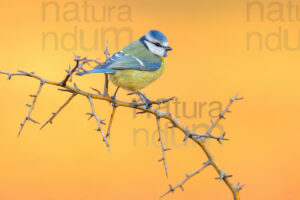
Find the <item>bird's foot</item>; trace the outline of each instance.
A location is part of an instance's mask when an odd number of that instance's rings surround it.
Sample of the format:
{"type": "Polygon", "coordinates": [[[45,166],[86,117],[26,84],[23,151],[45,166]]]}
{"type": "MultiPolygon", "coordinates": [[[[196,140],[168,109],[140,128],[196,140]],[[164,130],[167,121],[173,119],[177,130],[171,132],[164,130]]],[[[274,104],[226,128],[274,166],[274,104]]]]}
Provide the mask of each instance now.
{"type": "Polygon", "coordinates": [[[116,96],[114,95],[112,96],[111,97],[112,101],[111,104],[112,102],[112,107],[116,107],[117,106],[116,103],[116,96]]]}
{"type": "Polygon", "coordinates": [[[111,96],[112,102],[112,107],[117,107],[116,100],[116,95],[119,89],[119,87],[118,87],[115,92],[113,96],[111,96]]]}
{"type": "Polygon", "coordinates": [[[137,91],[136,93],[140,98],[141,100],[145,105],[147,109],[152,107],[153,101],[152,101],[143,94],[141,92],[137,91]]]}

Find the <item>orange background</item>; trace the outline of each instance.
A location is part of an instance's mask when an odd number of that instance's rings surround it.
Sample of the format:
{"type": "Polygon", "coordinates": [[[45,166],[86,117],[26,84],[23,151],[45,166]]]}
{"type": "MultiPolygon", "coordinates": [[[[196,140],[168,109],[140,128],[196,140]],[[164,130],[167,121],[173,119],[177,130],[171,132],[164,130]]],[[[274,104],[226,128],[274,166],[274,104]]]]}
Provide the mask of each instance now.
{"type": "MultiPolygon", "coordinates": [[[[72,2],[79,6],[83,6],[83,1],[55,1],[60,9],[60,22],[55,22],[53,10],[48,12],[45,22],[42,18],[42,1],[38,0],[28,1],[6,1],[1,3],[0,12],[0,43],[1,59],[0,70],[14,72],[18,70],[33,71],[45,78],[58,81],[62,79],[69,64],[73,65],[73,51],[68,51],[61,48],[55,51],[49,39],[46,50],[42,48],[42,32],[55,32],[59,38],[65,33],[73,31],[75,26],[84,30],[85,34],[92,35],[94,30],[112,27],[129,27],[133,34],[133,39],[137,39],[150,29],[157,29],[165,33],[174,51],[169,53],[167,70],[161,78],[143,91],[152,99],[175,96],[187,104],[187,112],[191,113],[194,108],[194,102],[208,103],[202,110],[202,116],[190,119],[181,116],[180,120],[189,126],[209,123],[210,102],[219,101],[224,105],[238,91],[246,99],[233,105],[232,112],[222,124],[226,131],[230,141],[221,146],[212,140],[211,147],[219,163],[227,173],[232,174],[234,183],[240,182],[247,185],[241,192],[241,198],[245,200],[261,199],[300,200],[299,188],[299,115],[300,111],[299,74],[299,51],[290,51],[284,48],[278,51],[273,52],[265,48],[258,50],[256,41],[251,42],[251,49],[247,51],[247,42],[246,37],[248,32],[260,32],[264,38],[267,34],[277,31],[280,26],[290,32],[289,41],[292,47],[298,44],[299,21],[287,21],[287,9],[283,7],[285,21],[260,20],[257,8],[251,11],[251,21],[247,21],[247,1],[229,0],[201,1],[197,0],[161,1],[119,0],[109,1],[89,0],[88,3],[98,9],[97,14],[103,14],[103,7],[127,5],[131,8],[131,21],[120,22],[117,8],[105,22],[84,21],[82,7],[78,7],[80,14],[80,22],[68,22],[62,18],[65,3],[72,2]]],[[[37,91],[38,81],[23,77],[15,77],[9,82],[6,76],[0,75],[0,133],[0,200],[45,200],[156,199],[168,189],[168,183],[173,185],[184,178],[184,173],[189,173],[199,168],[206,159],[202,151],[197,147],[190,144],[177,148],[169,141],[168,146],[174,150],[167,152],[169,179],[165,177],[162,164],[157,162],[161,155],[161,151],[152,140],[153,133],[156,129],[155,119],[144,116],[133,117],[132,109],[118,108],[112,130],[111,145],[112,153],[108,153],[98,134],[94,131],[96,125],[94,120],[87,121],[85,113],[91,111],[87,99],[78,95],[55,120],[53,124],[40,131],[38,126],[31,123],[26,125],[20,138],[16,138],[20,124],[29,109],[24,105],[32,100],[28,95],[37,91]],[[138,134],[136,147],[134,143],[134,129],[145,128],[148,132],[149,145],[145,146],[145,134],[138,134]]],[[[232,199],[232,195],[228,188],[214,179],[217,175],[212,168],[208,168],[187,183],[184,192],[179,190],[164,199],[232,199]]],[[[45,86],[31,116],[42,123],[68,98],[69,94],[58,92],[56,87],[45,86]]],[[[84,77],[75,77],[75,81],[80,88],[88,90],[90,86],[102,89],[103,75],[91,75],[84,77]]],[[[99,49],[89,51],[78,48],[75,53],[92,58],[99,57],[103,60],[103,44],[99,42],[99,49]]],[[[101,118],[109,120],[111,108],[107,102],[95,102],[97,111],[101,118]]],[[[125,34],[120,36],[120,48],[128,43],[128,36],[125,34]]],[[[183,134],[176,130],[176,144],[181,146],[183,134]]],[[[264,16],[268,16],[268,7],[272,1],[260,1],[265,9],[264,16]]],[[[126,91],[121,91],[118,97],[130,101],[132,97],[126,95],[126,91]]],[[[94,40],[86,35],[86,43],[91,45],[94,40]]],[[[115,41],[111,35],[107,39],[113,47],[115,41]]],[[[276,1],[286,7],[287,1],[276,1]]],[[[66,45],[72,45],[72,40],[67,40],[66,45]]],[[[276,45],[275,41],[271,41],[271,45],[276,45]]],[[[172,113],[174,108],[171,103],[172,113]]]]}

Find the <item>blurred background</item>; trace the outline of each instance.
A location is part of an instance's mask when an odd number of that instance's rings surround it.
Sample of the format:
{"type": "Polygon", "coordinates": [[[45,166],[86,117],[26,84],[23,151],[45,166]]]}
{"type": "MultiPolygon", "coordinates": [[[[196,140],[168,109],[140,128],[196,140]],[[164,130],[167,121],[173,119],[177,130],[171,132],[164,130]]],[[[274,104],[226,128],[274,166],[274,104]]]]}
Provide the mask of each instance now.
{"type": "MultiPolygon", "coordinates": [[[[233,174],[232,180],[246,185],[241,194],[242,200],[293,200],[300,199],[299,187],[299,114],[300,110],[299,73],[300,34],[299,1],[248,1],[236,0],[222,1],[184,0],[144,1],[132,0],[120,1],[87,0],[53,1],[30,0],[26,1],[5,1],[0,4],[0,44],[1,59],[0,70],[12,72],[19,70],[32,71],[48,79],[58,81],[62,80],[69,65],[74,66],[74,52],[82,56],[104,60],[103,51],[107,40],[111,54],[152,29],[161,30],[167,37],[174,50],[169,53],[167,68],[163,76],[143,91],[148,97],[155,99],[176,96],[178,102],[163,106],[161,110],[169,110],[191,129],[202,132],[208,127],[209,123],[238,91],[246,99],[233,104],[232,111],[216,130],[215,135],[225,130],[230,141],[220,145],[214,141],[210,141],[210,147],[220,165],[229,174],[233,174]]],[[[157,142],[156,121],[152,116],[142,115],[136,116],[131,109],[117,108],[110,141],[112,153],[108,153],[104,143],[95,130],[97,123],[93,120],[88,121],[85,113],[91,112],[87,98],[77,96],[50,125],[41,130],[37,124],[27,123],[20,138],[16,138],[21,124],[29,109],[25,105],[33,101],[28,95],[36,92],[39,82],[26,77],[13,77],[10,82],[5,75],[0,75],[0,200],[77,200],[156,199],[169,189],[168,184],[174,185],[184,178],[184,173],[189,173],[199,168],[206,159],[201,149],[189,142],[185,147],[182,143],[183,134],[177,130],[167,130],[167,121],[161,121],[166,143],[173,150],[167,152],[169,176],[166,180],[162,163],[156,161],[161,158],[161,150],[157,142]]],[[[214,179],[217,175],[213,168],[207,168],[184,186],[185,191],[178,190],[164,199],[176,200],[187,199],[232,200],[232,194],[225,184],[214,179]]],[[[45,122],[70,95],[57,91],[57,87],[45,86],[39,98],[32,117],[41,123],[45,122]]],[[[92,75],[73,78],[80,89],[90,90],[90,86],[103,90],[103,75],[92,75]]],[[[95,101],[98,116],[108,121],[112,107],[107,102],[95,101]]],[[[128,91],[120,90],[118,98],[131,101],[133,97],[126,95],[128,91]]],[[[116,88],[110,84],[110,94],[116,88]]]]}

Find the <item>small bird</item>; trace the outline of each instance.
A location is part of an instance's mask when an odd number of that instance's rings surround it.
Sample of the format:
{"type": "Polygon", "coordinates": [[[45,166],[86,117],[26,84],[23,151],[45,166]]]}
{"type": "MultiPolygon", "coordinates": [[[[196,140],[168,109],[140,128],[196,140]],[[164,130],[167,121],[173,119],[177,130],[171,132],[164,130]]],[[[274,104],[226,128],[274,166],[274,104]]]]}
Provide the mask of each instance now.
{"type": "Polygon", "coordinates": [[[148,104],[151,100],[139,91],[144,88],[157,79],[161,76],[164,71],[166,67],[166,58],[168,55],[168,51],[172,50],[168,43],[168,40],[164,34],[159,31],[155,30],[151,30],[139,39],[131,43],[125,47],[120,51],[114,54],[110,57],[103,63],[96,66],[93,70],[82,72],[77,73],[77,75],[82,75],[94,73],[101,73],[108,74],[111,81],[118,87],[113,97],[115,98],[117,92],[120,87],[124,89],[128,90],[139,95],[142,101],[148,104]]]}

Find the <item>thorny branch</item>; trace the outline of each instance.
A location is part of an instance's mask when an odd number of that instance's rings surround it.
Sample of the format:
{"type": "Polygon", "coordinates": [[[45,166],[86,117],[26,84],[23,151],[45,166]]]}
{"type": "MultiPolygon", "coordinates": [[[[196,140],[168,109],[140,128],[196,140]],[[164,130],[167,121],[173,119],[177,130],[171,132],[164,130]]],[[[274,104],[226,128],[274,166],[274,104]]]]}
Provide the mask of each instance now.
{"type": "MultiPolygon", "coordinates": [[[[161,137],[160,128],[160,119],[163,118],[168,120],[173,126],[169,128],[177,128],[185,135],[184,139],[185,143],[189,138],[201,147],[208,160],[203,166],[194,172],[187,175],[183,180],[173,187],[170,184],[170,188],[166,193],[161,196],[162,197],[174,191],[178,188],[183,189],[183,185],[194,176],[207,167],[211,166],[215,169],[219,176],[217,179],[224,182],[232,192],[234,200],[240,200],[239,193],[243,186],[239,182],[236,186],[230,179],[232,175],[227,175],[217,162],[214,156],[208,147],[206,141],[208,139],[214,139],[220,142],[228,140],[223,132],[222,136],[216,136],[212,135],[213,130],[222,119],[225,119],[225,114],[230,112],[229,109],[234,102],[243,99],[237,95],[230,99],[229,103],[216,119],[211,121],[211,125],[204,134],[196,133],[192,132],[169,112],[163,112],[152,107],[148,108],[145,103],[135,102],[137,101],[129,102],[121,101],[109,96],[108,93],[108,77],[106,77],[105,85],[103,95],[99,90],[92,88],[92,90],[96,91],[96,94],[80,90],[74,82],[74,86],[68,85],[67,82],[72,80],[72,76],[76,71],[81,70],[86,71],[83,67],[86,64],[90,64],[90,62],[101,64],[97,59],[92,59],[82,58],[79,56],[75,55],[75,64],[74,68],[69,67],[66,77],[61,81],[59,82],[48,80],[39,76],[32,72],[19,71],[15,73],[0,71],[0,74],[4,74],[7,75],[9,80],[14,76],[26,76],[40,81],[40,85],[36,94],[30,96],[34,98],[32,104],[28,105],[30,109],[25,119],[21,124],[21,126],[18,136],[22,131],[24,126],[27,121],[31,121],[35,123],[39,123],[34,120],[30,116],[34,108],[38,97],[44,84],[52,85],[59,87],[59,90],[72,93],[68,100],[62,105],[42,127],[42,128],[53,121],[53,120],[70,102],[77,94],[88,98],[91,108],[90,118],[94,117],[96,119],[98,128],[97,129],[101,134],[104,141],[109,151],[110,148],[106,137],[110,136],[110,130],[117,106],[130,108],[139,110],[139,113],[148,113],[152,114],[156,117],[159,135],[159,139],[161,143],[164,165],[167,176],[167,166],[165,156],[165,151],[169,150],[164,145],[161,137]],[[92,99],[106,101],[113,104],[113,108],[106,136],[104,134],[101,125],[105,123],[97,116],[92,99]]],[[[154,104],[158,105],[173,100],[174,97],[168,99],[150,102],[154,104]]],[[[109,57],[108,49],[106,49],[105,54],[107,58],[109,57]]]]}
{"type": "Polygon", "coordinates": [[[27,104],[25,105],[28,106],[30,108],[27,115],[24,120],[21,124],[20,130],[18,134],[19,137],[21,133],[26,122],[28,121],[32,121],[34,123],[38,124],[40,123],[36,121],[30,116],[35,107],[36,102],[39,95],[41,91],[44,84],[43,80],[42,82],[41,80],[40,83],[38,90],[36,94],[28,95],[31,97],[33,97],[33,100],[31,105],[27,104]]]}
{"type": "Polygon", "coordinates": [[[110,147],[108,143],[107,139],[104,134],[101,127],[101,124],[105,124],[103,122],[103,120],[100,120],[95,111],[94,105],[92,100],[91,95],[88,95],[87,97],[91,106],[91,111],[92,109],[91,113],[86,113],[91,116],[90,117],[90,118],[93,117],[96,119],[98,127],[96,130],[100,132],[103,138],[104,143],[105,142],[108,149],[110,152],[110,147]]]}
{"type": "Polygon", "coordinates": [[[65,106],[69,104],[72,99],[78,94],[74,93],[67,99],[67,100],[56,112],[52,113],[52,115],[50,119],[46,121],[42,127],[39,129],[43,129],[48,123],[52,124],[53,119],[61,112],[59,111],[62,111],[65,106]]]}
{"type": "Polygon", "coordinates": [[[158,141],[160,142],[162,151],[162,157],[163,158],[159,159],[159,162],[163,161],[164,166],[165,170],[166,177],[168,177],[167,163],[166,160],[165,152],[169,150],[172,150],[170,149],[165,147],[164,143],[162,139],[161,129],[160,122],[160,116],[157,116],[156,118],[157,122],[158,132],[159,137],[158,141]]]}
{"type": "Polygon", "coordinates": [[[208,129],[205,134],[207,138],[208,137],[209,137],[219,140],[223,138],[224,140],[225,132],[221,138],[217,138],[212,136],[211,134],[214,128],[216,127],[220,120],[225,119],[225,115],[226,113],[230,113],[231,111],[229,109],[233,102],[237,100],[241,100],[243,99],[242,97],[238,97],[238,93],[232,98],[231,98],[228,104],[225,108],[219,115],[215,121],[211,120],[211,125],[208,129]]]}
{"type": "Polygon", "coordinates": [[[181,181],[173,187],[172,185],[169,185],[170,189],[159,198],[162,198],[168,194],[175,191],[178,187],[179,188],[183,191],[184,191],[183,185],[191,178],[196,175],[203,170],[208,166],[210,165],[210,161],[209,160],[203,164],[200,168],[193,172],[189,174],[184,175],[187,176],[181,181]]]}

